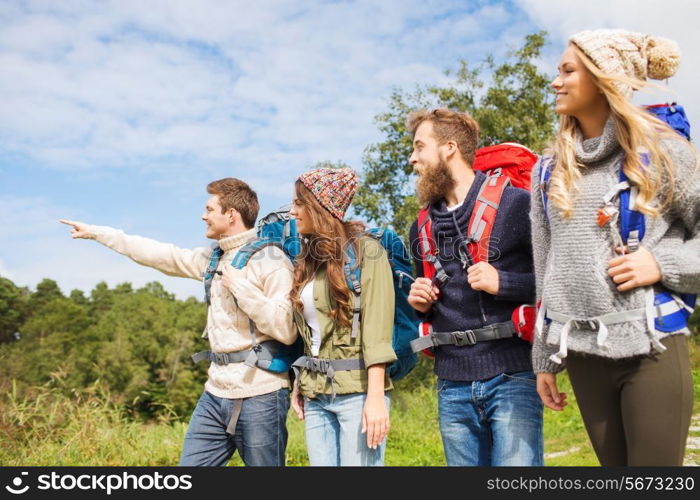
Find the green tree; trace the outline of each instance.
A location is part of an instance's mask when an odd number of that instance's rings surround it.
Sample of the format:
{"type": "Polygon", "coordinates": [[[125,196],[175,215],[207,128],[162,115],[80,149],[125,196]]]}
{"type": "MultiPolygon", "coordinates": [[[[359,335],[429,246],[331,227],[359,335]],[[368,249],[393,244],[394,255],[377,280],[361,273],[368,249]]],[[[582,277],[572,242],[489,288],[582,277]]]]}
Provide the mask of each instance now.
{"type": "Polygon", "coordinates": [[[412,92],[396,90],[389,97],[388,110],[376,116],[375,120],[385,140],[366,147],[363,159],[363,181],[354,202],[355,212],[376,224],[390,226],[405,237],[419,207],[411,180],[412,168],[408,162],[412,147],[412,139],[406,129],[406,117],[411,111],[421,108],[445,107],[470,113],[480,124],[482,146],[509,141],[519,142],[538,152],[553,138],[555,117],[549,85],[550,78],[538,70],[537,61],[546,42],[546,31],[527,35],[522,47],[509,53],[503,62],[497,63],[492,56],[487,56],[483,62],[472,69],[466,60],[462,60],[456,73],[446,72],[452,79],[447,85],[418,87],[412,92]]]}
{"type": "Polygon", "coordinates": [[[15,333],[20,331],[20,326],[24,323],[29,312],[29,291],[25,288],[18,287],[9,279],[0,277],[0,343],[8,342],[15,339],[15,333]]]}
{"type": "Polygon", "coordinates": [[[60,289],[55,281],[50,279],[44,278],[37,286],[35,292],[31,294],[29,301],[29,305],[32,310],[37,310],[47,303],[55,299],[62,298],[64,297],[60,289]]]}
{"type": "Polygon", "coordinates": [[[98,316],[109,310],[111,308],[113,300],[113,294],[110,290],[106,282],[102,281],[97,284],[90,294],[90,298],[91,314],[98,316]]]}
{"type": "Polygon", "coordinates": [[[70,293],[69,298],[75,303],[81,305],[87,305],[89,302],[88,298],[87,298],[82,290],[77,289],[73,289],[70,293]]]}
{"type": "MultiPolygon", "coordinates": [[[[178,301],[156,281],[136,290],[127,282],[110,289],[105,283],[98,284],[87,297],[78,290],[73,290],[68,298],[60,294],[50,280],[45,280],[35,301],[40,306],[19,326],[23,334],[21,340],[0,345],[0,390],[6,390],[11,381],[16,381],[21,391],[32,391],[34,387],[59,379],[61,383],[54,388],[68,395],[73,391],[91,387],[98,384],[109,392],[113,402],[130,411],[134,417],[145,418],[163,415],[185,417],[190,414],[202,390],[207,368],[205,364],[195,366],[190,359],[191,354],[204,348],[206,342],[200,339],[206,320],[206,306],[192,297],[185,301],[178,301]]],[[[17,295],[16,287],[9,280],[0,282],[0,299],[17,295]]]]}

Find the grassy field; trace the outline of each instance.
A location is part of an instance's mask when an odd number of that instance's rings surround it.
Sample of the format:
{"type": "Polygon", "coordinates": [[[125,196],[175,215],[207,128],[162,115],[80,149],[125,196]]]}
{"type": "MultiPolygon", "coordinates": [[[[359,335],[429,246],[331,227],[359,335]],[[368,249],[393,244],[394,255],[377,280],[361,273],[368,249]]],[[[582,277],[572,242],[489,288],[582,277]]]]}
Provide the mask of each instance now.
{"type": "MultiPolygon", "coordinates": [[[[186,429],[186,423],[164,418],[161,422],[135,422],[128,418],[120,408],[110,403],[109,395],[100,392],[97,388],[68,396],[61,395],[47,385],[19,398],[15,390],[0,396],[0,466],[32,465],[139,466],[176,465],[186,429]]],[[[437,399],[434,386],[434,377],[427,377],[425,385],[399,386],[392,399],[392,428],[387,449],[386,464],[396,466],[436,466],[445,465],[437,422],[437,399]]],[[[558,377],[561,388],[569,394],[570,405],[562,412],[545,411],[545,463],[549,466],[594,466],[598,463],[588,441],[568,380],[565,375],[558,377]]],[[[288,465],[297,466],[308,465],[302,424],[291,411],[288,419],[289,441],[287,457],[288,465]]],[[[696,395],[700,386],[700,348],[690,341],[694,363],[693,375],[696,395]]],[[[688,446],[686,464],[697,464],[700,460],[700,450],[688,446]]],[[[242,464],[236,455],[231,462],[232,466],[242,464]]],[[[699,438],[700,432],[691,430],[691,438],[699,438]]],[[[700,406],[696,400],[695,415],[699,412],[700,406]]]]}

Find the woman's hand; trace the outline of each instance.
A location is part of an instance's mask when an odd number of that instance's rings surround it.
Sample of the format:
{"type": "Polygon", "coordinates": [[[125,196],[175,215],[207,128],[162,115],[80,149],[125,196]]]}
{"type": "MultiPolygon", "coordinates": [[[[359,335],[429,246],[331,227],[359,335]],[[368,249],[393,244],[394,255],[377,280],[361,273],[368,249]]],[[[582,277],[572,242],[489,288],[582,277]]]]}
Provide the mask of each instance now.
{"type": "Polygon", "coordinates": [[[556,411],[561,411],[568,403],[566,402],[567,394],[559,391],[556,382],[556,375],[552,373],[537,373],[537,391],[544,405],[556,411]]]}
{"type": "Polygon", "coordinates": [[[376,449],[386,437],[390,429],[390,420],[389,413],[387,409],[384,395],[368,395],[363,409],[362,428],[362,432],[367,434],[367,446],[372,449],[376,449]]]}
{"type": "Polygon", "coordinates": [[[300,420],[304,421],[304,399],[299,389],[299,385],[296,380],[293,385],[293,388],[291,396],[291,403],[292,407],[300,420]]]}
{"type": "Polygon", "coordinates": [[[616,290],[623,292],[631,290],[635,288],[654,284],[660,281],[662,277],[658,264],[652,254],[641,245],[638,250],[632,253],[627,253],[627,248],[616,248],[616,252],[622,255],[609,261],[609,268],[608,273],[614,283],[618,285],[616,290]]]}

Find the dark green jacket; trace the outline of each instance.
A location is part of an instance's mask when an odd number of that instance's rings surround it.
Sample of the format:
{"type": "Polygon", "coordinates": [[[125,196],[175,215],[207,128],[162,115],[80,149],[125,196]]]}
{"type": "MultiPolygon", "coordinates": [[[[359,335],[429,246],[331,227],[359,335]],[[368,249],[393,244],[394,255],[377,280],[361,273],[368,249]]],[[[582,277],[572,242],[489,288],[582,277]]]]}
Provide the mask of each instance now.
{"type": "MultiPolygon", "coordinates": [[[[316,272],[313,288],[313,295],[321,332],[321,343],[318,357],[326,359],[340,359],[363,358],[366,368],[375,364],[390,363],[397,359],[392,347],[392,336],[394,317],[394,295],[392,273],[386,252],[379,242],[369,237],[360,239],[361,292],[361,321],[359,334],[353,340],[351,336],[351,328],[334,325],[328,313],[332,310],[325,265],[316,272]]],[[[367,369],[362,370],[337,371],[334,378],[335,392],[339,394],[347,394],[367,392],[367,369]]],[[[332,394],[332,388],[324,374],[303,369],[300,376],[301,391],[304,395],[312,398],[319,394],[332,394]]],[[[304,342],[306,355],[311,356],[311,332],[301,312],[294,309],[294,321],[298,331],[304,342]]],[[[385,374],[385,390],[393,389],[390,378],[385,374]]]]}

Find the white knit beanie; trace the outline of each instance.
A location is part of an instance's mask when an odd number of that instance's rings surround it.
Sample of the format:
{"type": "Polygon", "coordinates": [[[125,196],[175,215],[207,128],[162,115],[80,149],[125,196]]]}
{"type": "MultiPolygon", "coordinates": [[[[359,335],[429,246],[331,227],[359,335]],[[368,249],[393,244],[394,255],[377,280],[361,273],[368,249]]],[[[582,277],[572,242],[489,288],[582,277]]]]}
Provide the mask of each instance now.
{"type": "MultiPolygon", "coordinates": [[[[666,79],[674,75],[679,66],[681,57],[680,50],[676,42],[669,39],[616,29],[585,30],[570,37],[570,41],[582,50],[600,70],[609,75],[622,75],[643,80],[647,78],[658,80],[666,79]]],[[[634,89],[630,85],[623,82],[615,82],[619,90],[626,96],[630,96],[634,89]]]]}

